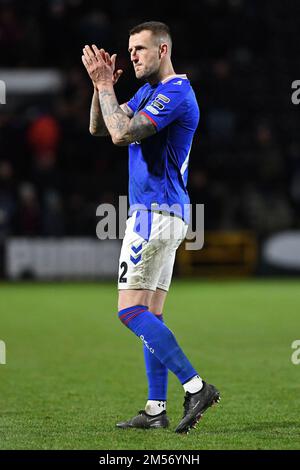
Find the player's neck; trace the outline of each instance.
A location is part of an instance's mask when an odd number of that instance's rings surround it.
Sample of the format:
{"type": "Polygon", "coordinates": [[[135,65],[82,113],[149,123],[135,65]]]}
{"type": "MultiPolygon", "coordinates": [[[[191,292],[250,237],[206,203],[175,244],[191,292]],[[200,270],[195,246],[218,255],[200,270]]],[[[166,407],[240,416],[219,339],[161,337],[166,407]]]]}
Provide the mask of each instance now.
{"type": "Polygon", "coordinates": [[[169,62],[160,67],[160,69],[156,75],[152,77],[148,80],[151,86],[152,85],[153,85],[163,81],[164,80],[168,77],[176,74],[175,73],[173,66],[171,62],[169,62]]]}

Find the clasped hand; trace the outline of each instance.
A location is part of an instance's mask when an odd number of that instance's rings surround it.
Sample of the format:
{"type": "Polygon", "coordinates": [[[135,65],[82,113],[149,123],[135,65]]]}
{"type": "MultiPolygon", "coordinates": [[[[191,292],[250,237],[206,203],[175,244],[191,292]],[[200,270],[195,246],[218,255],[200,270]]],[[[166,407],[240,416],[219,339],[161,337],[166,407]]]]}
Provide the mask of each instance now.
{"type": "Polygon", "coordinates": [[[105,83],[112,83],[114,86],[123,72],[120,68],[115,72],[115,65],[117,54],[113,54],[112,56],[108,53],[102,48],[98,49],[96,45],[89,46],[87,44],[83,49],[82,61],[90,77],[93,82],[95,89],[105,83]]]}

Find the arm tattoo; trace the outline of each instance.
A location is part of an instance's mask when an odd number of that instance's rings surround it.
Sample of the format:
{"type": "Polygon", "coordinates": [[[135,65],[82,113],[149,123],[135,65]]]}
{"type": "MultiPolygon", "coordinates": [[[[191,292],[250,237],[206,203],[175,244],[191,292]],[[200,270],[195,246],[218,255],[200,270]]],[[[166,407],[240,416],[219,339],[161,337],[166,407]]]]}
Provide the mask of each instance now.
{"type": "Polygon", "coordinates": [[[129,132],[131,137],[130,140],[133,141],[138,141],[144,138],[152,135],[156,133],[156,128],[155,126],[144,114],[138,113],[131,121],[129,128],[129,132]]]}
{"type": "Polygon", "coordinates": [[[99,104],[98,93],[99,92],[95,91],[94,92],[91,105],[90,114],[90,122],[89,129],[91,134],[95,136],[105,136],[109,135],[109,133],[103,120],[101,109],[99,104]]]}
{"type": "Polygon", "coordinates": [[[150,120],[141,114],[138,114],[132,118],[129,117],[128,112],[130,109],[126,104],[126,109],[124,106],[120,107],[115,96],[113,89],[106,89],[99,91],[99,100],[104,121],[113,141],[117,145],[127,145],[132,142],[145,138],[156,133],[155,127],[150,120]]]}
{"type": "MultiPolygon", "coordinates": [[[[91,134],[95,136],[106,136],[110,135],[104,122],[100,105],[99,101],[98,92],[94,90],[90,111],[90,122],[89,129],[91,134]]],[[[127,103],[123,103],[120,107],[129,118],[133,117],[133,112],[127,103]]]]}

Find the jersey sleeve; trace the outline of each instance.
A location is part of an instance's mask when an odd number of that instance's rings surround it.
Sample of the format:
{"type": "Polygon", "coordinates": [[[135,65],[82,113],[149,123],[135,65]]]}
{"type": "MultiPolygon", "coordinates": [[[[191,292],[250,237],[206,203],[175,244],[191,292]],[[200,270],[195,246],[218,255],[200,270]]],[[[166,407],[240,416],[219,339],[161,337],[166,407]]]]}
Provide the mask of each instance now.
{"type": "Polygon", "coordinates": [[[134,113],[137,111],[139,105],[140,99],[140,88],[131,99],[126,103],[134,113]]]}
{"type": "Polygon", "coordinates": [[[178,78],[167,83],[154,95],[153,100],[144,107],[140,112],[150,119],[158,131],[162,129],[168,125],[178,117],[182,111],[182,107],[180,106],[185,98],[190,88],[189,80],[178,80],[178,78]]]}

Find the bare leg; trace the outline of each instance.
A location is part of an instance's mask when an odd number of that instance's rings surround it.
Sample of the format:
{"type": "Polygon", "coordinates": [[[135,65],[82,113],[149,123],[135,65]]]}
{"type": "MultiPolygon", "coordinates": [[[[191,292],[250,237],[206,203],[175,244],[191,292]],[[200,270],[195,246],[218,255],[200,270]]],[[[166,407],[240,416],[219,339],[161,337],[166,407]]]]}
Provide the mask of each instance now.
{"type": "Polygon", "coordinates": [[[167,293],[168,292],[160,289],[156,289],[151,298],[149,309],[153,314],[158,315],[162,314],[164,305],[166,299],[167,293]]]}
{"type": "Polygon", "coordinates": [[[126,289],[122,290],[119,290],[118,311],[137,305],[143,305],[149,307],[152,295],[153,295],[153,291],[140,289],[137,290],[126,289]]]}

